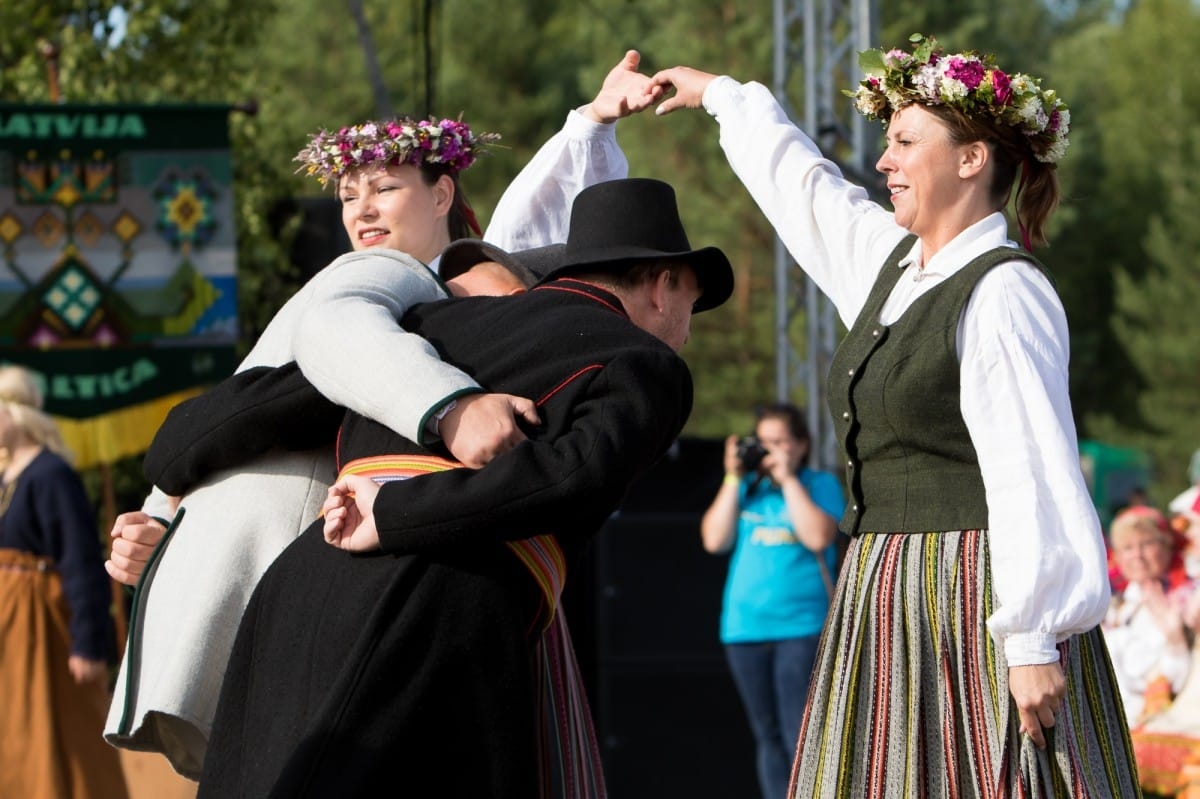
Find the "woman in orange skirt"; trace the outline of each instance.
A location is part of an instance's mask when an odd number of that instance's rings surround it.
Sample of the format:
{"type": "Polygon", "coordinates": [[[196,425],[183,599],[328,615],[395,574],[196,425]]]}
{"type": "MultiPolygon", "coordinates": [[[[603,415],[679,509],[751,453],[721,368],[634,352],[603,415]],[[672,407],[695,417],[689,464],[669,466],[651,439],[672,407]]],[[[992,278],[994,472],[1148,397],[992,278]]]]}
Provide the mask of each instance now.
{"type": "Polygon", "coordinates": [[[4,463],[0,497],[0,690],[6,709],[0,716],[0,796],[27,799],[125,799],[127,792],[118,753],[104,741],[101,735],[108,702],[108,665],[114,661],[115,638],[110,610],[111,594],[94,513],[78,475],[64,458],[65,449],[52,420],[41,411],[42,396],[30,372],[13,366],[0,368],[0,463],[4,463]]]}

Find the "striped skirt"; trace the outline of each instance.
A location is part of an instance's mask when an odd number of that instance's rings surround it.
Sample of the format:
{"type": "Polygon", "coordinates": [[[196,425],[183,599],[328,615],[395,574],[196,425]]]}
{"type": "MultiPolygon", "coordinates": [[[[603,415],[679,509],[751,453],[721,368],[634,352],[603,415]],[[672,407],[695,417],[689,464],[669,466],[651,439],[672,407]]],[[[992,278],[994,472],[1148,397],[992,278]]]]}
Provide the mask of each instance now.
{"type": "Polygon", "coordinates": [[[1087,797],[1124,799],[1141,796],[1129,736],[1107,651],[1098,628],[1058,645],[1068,691],[1054,728],[1046,730],[1047,748],[1039,751],[1019,730],[1019,718],[1008,690],[1006,661],[985,627],[993,602],[986,532],[968,531],[920,535],[861,535],[851,542],[818,654],[789,792],[794,799],[900,797],[943,798],[1087,797]]]}
{"type": "MultiPolygon", "coordinates": [[[[543,723],[538,742],[541,796],[563,799],[603,799],[607,796],[599,747],[582,677],[561,603],[561,597],[567,575],[565,556],[553,535],[543,535],[530,538],[507,541],[506,546],[527,569],[543,594],[543,617],[537,620],[542,629],[533,654],[539,678],[537,689],[538,716],[543,723]]],[[[338,476],[339,480],[349,474],[366,476],[381,484],[461,467],[460,463],[433,456],[411,455],[384,455],[356,459],[343,466],[338,476]]]]}

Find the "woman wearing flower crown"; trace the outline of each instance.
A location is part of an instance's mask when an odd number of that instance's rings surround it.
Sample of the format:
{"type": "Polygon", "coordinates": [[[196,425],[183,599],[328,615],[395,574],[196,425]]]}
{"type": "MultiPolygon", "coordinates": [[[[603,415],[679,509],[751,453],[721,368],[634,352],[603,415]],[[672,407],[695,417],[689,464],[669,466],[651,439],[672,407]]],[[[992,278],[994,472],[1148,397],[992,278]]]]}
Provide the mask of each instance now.
{"type": "Polygon", "coordinates": [[[885,175],[894,211],[889,213],[843,175],[788,118],[767,88],[682,67],[663,70],[653,81],[676,92],[657,111],[703,107],[718,120],[725,155],[797,261],[831,299],[849,330],[831,365],[828,394],[837,432],[845,447],[850,504],[841,527],[852,539],[821,645],[792,777],[793,797],[1018,796],[1130,797],[1139,795],[1125,721],[1100,630],[1109,599],[1102,531],[1081,474],[1067,386],[1068,334],[1065,313],[1044,266],[1009,239],[1004,211],[1011,197],[1025,247],[1045,243],[1045,226],[1059,199],[1055,163],[1066,151],[1069,115],[1063,102],[1035,78],[1001,71],[991,58],[972,52],[950,54],[917,34],[913,49],[863,53],[867,77],[854,94],[857,110],[886,124],[887,146],[876,167],[885,175]]]}
{"type": "MultiPolygon", "coordinates": [[[[429,343],[400,329],[396,322],[412,304],[445,298],[444,287],[425,265],[436,268],[444,248],[476,227],[457,180],[496,137],[475,133],[459,120],[417,120],[402,118],[317,133],[297,157],[308,173],[336,187],[343,205],[343,222],[355,250],[320,271],[275,315],[239,369],[296,362],[319,392],[416,442],[440,439],[460,462],[475,468],[524,439],[516,419],[536,424],[537,416],[529,399],[485,392],[460,370],[440,362],[429,343]]],[[[246,468],[209,475],[179,503],[187,515],[139,592],[130,627],[138,634],[126,651],[104,734],[113,745],[163,753],[183,776],[198,778],[237,621],[260,577],[276,555],[315,519],[336,472],[331,450],[268,453],[246,468]]],[[[606,77],[593,102],[569,114],[563,130],[543,146],[502,197],[484,238],[509,250],[566,240],[571,200],[585,185],[626,175],[628,164],[615,142],[612,122],[648,106],[660,94],[638,70],[639,55],[630,50],[606,77]]],[[[119,516],[114,527],[109,573],[126,584],[135,585],[176,508],[157,490],[141,511],[119,516]]]]}

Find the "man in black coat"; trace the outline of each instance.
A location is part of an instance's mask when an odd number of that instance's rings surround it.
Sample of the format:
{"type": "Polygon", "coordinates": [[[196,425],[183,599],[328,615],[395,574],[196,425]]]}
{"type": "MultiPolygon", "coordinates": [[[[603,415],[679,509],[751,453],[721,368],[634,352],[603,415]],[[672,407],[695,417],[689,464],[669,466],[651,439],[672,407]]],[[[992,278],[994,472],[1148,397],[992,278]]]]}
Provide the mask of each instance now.
{"type": "MultiPolygon", "coordinates": [[[[679,220],[672,188],[658,181],[633,179],[598,184],[577,197],[562,264],[530,292],[516,297],[452,299],[413,308],[402,324],[430,340],[444,359],[474,376],[487,390],[534,398],[542,420],[525,441],[481,470],[462,469],[362,416],[347,414],[338,437],[339,476],[322,522],[315,523],[268,569],[242,621],[221,696],[200,786],[200,796],[352,796],[405,794],[416,785],[433,795],[534,797],[547,790],[541,771],[557,759],[539,748],[565,744],[538,737],[546,715],[539,693],[543,630],[554,631],[556,594],[581,548],[616,508],[630,483],[661,456],[680,433],[692,405],[691,376],[676,351],[687,341],[691,313],[718,306],[732,293],[732,270],[716,248],[691,249],[679,220]]],[[[262,419],[278,418],[278,409],[307,418],[325,403],[314,391],[301,403],[285,367],[271,391],[241,398],[246,411],[232,414],[219,436],[187,444],[187,430],[173,437],[173,467],[193,473],[218,438],[249,441],[262,419]]],[[[569,763],[557,777],[567,794],[590,780],[569,763]]],[[[603,793],[602,775],[596,773],[589,789],[603,793]]],[[[162,485],[171,475],[149,475],[162,485]]],[[[311,428],[300,437],[311,446],[311,428]]]]}

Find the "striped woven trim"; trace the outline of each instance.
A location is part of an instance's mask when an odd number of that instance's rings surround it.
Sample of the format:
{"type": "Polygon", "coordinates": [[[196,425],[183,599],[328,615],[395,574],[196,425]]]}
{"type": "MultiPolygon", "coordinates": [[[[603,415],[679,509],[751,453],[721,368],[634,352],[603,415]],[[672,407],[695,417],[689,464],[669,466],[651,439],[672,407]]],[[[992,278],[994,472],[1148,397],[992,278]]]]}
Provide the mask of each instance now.
{"type": "Polygon", "coordinates": [[[508,547],[523,563],[537,582],[542,592],[547,606],[542,625],[543,632],[547,629],[557,612],[567,573],[567,567],[565,555],[555,537],[550,535],[542,535],[531,538],[505,542],[508,547]]]}
{"type": "Polygon", "coordinates": [[[535,653],[541,676],[537,698],[539,713],[543,726],[539,741],[539,757],[541,764],[541,796],[568,799],[603,799],[607,794],[600,751],[583,681],[578,665],[564,612],[555,614],[539,639],[535,653]]]}
{"type": "Polygon", "coordinates": [[[383,455],[356,459],[349,462],[341,469],[337,479],[350,475],[365,476],[381,484],[425,474],[435,473],[461,467],[460,463],[447,459],[433,456],[403,455],[383,455]]]}
{"type": "Polygon", "coordinates": [[[932,534],[863,534],[851,541],[818,652],[789,792],[792,799],[889,799],[896,797],[1031,799],[1138,796],[1137,775],[1128,730],[1102,632],[1097,628],[1071,637],[1057,645],[1068,690],[1054,727],[1046,728],[1047,748],[1040,751],[1019,729],[1019,714],[1009,691],[1007,662],[985,625],[995,606],[986,531],[958,531],[932,534]]]}
{"type": "MultiPolygon", "coordinates": [[[[504,542],[528,570],[542,592],[546,607],[542,622],[542,630],[547,628],[557,611],[566,579],[567,567],[565,555],[554,536],[542,535],[536,537],[504,542]]],[[[351,460],[343,467],[337,479],[350,475],[365,476],[380,484],[407,479],[420,475],[442,472],[463,466],[458,462],[435,456],[407,455],[382,455],[351,460]]]]}

